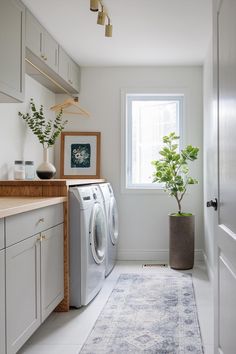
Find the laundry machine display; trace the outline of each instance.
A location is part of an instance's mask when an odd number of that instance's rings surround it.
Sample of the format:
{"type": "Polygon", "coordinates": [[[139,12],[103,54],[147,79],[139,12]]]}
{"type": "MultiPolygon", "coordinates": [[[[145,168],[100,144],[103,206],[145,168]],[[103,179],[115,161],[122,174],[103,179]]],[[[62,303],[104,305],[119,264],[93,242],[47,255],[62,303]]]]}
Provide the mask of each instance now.
{"type": "Polygon", "coordinates": [[[70,245],[70,305],[76,307],[87,305],[97,294],[102,287],[104,281],[105,275],[106,236],[107,231],[106,226],[106,220],[102,195],[98,187],[92,186],[76,187],[70,188],[69,195],[70,245]]]}
{"type": "Polygon", "coordinates": [[[106,269],[105,274],[107,277],[112,270],[116,262],[117,257],[118,233],[118,213],[116,201],[112,188],[110,183],[102,183],[98,185],[102,193],[103,197],[105,211],[106,215],[107,229],[107,234],[106,257],[106,269]]]}

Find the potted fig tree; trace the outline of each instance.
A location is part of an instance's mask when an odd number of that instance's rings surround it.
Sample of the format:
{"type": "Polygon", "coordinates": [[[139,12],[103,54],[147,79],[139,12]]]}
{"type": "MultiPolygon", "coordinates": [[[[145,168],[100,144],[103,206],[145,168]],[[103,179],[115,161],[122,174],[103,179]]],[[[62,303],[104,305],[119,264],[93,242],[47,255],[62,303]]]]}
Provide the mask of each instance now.
{"type": "Polygon", "coordinates": [[[155,169],[153,182],[163,183],[164,189],[171,196],[175,198],[178,206],[178,211],[169,215],[169,236],[170,240],[169,253],[169,259],[170,267],[174,269],[180,269],[184,270],[192,268],[194,263],[194,241],[195,219],[194,214],[183,212],[182,209],[182,201],[188,186],[199,183],[196,179],[189,176],[189,170],[188,163],[197,159],[199,150],[199,148],[188,145],[178,153],[178,143],[179,137],[173,131],[168,135],[163,137],[163,147],[160,151],[161,159],[152,162],[155,169]]]}

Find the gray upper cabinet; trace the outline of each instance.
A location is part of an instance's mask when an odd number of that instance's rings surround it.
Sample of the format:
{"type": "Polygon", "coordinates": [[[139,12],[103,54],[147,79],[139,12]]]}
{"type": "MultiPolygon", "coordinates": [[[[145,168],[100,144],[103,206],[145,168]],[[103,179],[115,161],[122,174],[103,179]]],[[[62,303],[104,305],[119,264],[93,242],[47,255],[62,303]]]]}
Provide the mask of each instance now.
{"type": "Polygon", "coordinates": [[[59,47],[59,75],[70,85],[76,90],[79,92],[80,88],[80,69],[78,65],[74,62],[64,50],[62,47],[59,47]]]}
{"type": "Polygon", "coordinates": [[[48,32],[44,28],[30,12],[26,9],[26,45],[29,50],[36,56],[41,60],[45,62],[48,66],[56,72],[58,72],[58,44],[48,32]]]}
{"type": "Polygon", "coordinates": [[[54,39],[31,13],[27,8],[26,13],[26,72],[35,79],[55,93],[64,93],[77,94],[80,89],[80,68],[60,46],[54,39]]]}
{"type": "Polygon", "coordinates": [[[25,8],[18,0],[1,0],[0,5],[0,46],[1,50],[0,59],[0,102],[22,102],[24,99],[25,61],[25,8]]]}
{"type": "Polygon", "coordinates": [[[5,250],[1,250],[3,251],[0,251],[0,352],[1,354],[5,354],[6,351],[5,346],[5,250]]]}

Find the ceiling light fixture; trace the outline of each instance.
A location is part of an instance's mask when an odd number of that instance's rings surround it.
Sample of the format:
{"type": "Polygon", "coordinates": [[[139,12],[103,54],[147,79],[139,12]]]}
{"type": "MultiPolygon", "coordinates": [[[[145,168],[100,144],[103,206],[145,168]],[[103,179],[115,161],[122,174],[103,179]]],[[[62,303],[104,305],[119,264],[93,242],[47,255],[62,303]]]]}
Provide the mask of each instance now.
{"type": "Polygon", "coordinates": [[[110,18],[111,17],[107,16],[108,20],[108,24],[106,24],[105,29],[105,36],[108,37],[112,37],[112,32],[113,28],[110,22],[110,18]]]}
{"type": "Polygon", "coordinates": [[[99,0],[90,0],[90,10],[94,12],[97,12],[99,8],[99,0]]]}
{"type": "Polygon", "coordinates": [[[102,25],[106,24],[105,23],[106,17],[106,12],[104,10],[104,6],[102,5],[101,11],[98,12],[97,23],[97,24],[102,25]]]}
{"type": "Polygon", "coordinates": [[[90,0],[90,10],[94,12],[97,11],[98,11],[97,24],[101,25],[105,25],[106,19],[107,17],[108,22],[105,27],[105,36],[108,37],[112,37],[112,32],[113,28],[111,22],[110,16],[109,16],[107,11],[103,3],[103,0],[90,0]]]}

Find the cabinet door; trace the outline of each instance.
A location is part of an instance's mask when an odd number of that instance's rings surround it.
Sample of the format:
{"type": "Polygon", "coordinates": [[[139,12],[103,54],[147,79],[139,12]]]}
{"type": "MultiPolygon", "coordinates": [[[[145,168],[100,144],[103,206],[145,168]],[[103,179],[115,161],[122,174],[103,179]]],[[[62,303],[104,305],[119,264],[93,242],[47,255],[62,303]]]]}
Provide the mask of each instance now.
{"type": "Polygon", "coordinates": [[[1,251],[0,252],[0,352],[1,354],[5,354],[5,250],[1,251]]]}
{"type": "Polygon", "coordinates": [[[23,101],[24,99],[24,84],[25,76],[24,78],[25,50],[25,9],[17,0],[1,0],[0,5],[0,52],[1,50],[0,59],[0,102],[23,101]]]}
{"type": "Polygon", "coordinates": [[[59,47],[59,74],[63,79],[69,83],[69,74],[70,58],[67,54],[63,49],[64,48],[59,47]]]}
{"type": "Polygon", "coordinates": [[[6,319],[7,341],[7,353],[10,354],[16,353],[17,351],[40,325],[40,243],[38,240],[38,236],[34,236],[16,244],[6,249],[6,319]]]}
{"type": "Polygon", "coordinates": [[[41,285],[42,307],[42,320],[44,320],[53,310],[61,301],[64,297],[64,263],[63,250],[64,246],[63,227],[63,223],[42,233],[41,252],[41,285]]]}
{"type": "Polygon", "coordinates": [[[37,56],[43,59],[43,28],[33,15],[27,10],[26,11],[26,45],[31,51],[33,53],[37,56]]]}
{"type": "Polygon", "coordinates": [[[56,72],[58,72],[58,48],[59,48],[58,44],[53,38],[47,31],[44,31],[43,41],[44,43],[44,59],[46,64],[56,72]]]}
{"type": "Polygon", "coordinates": [[[70,82],[74,89],[75,88],[79,93],[80,87],[80,69],[78,65],[72,60],[70,60],[69,74],[70,76],[70,82]]]}
{"type": "Polygon", "coordinates": [[[4,218],[0,219],[0,250],[4,248],[5,243],[4,230],[4,219],[2,219],[4,218]]]}

